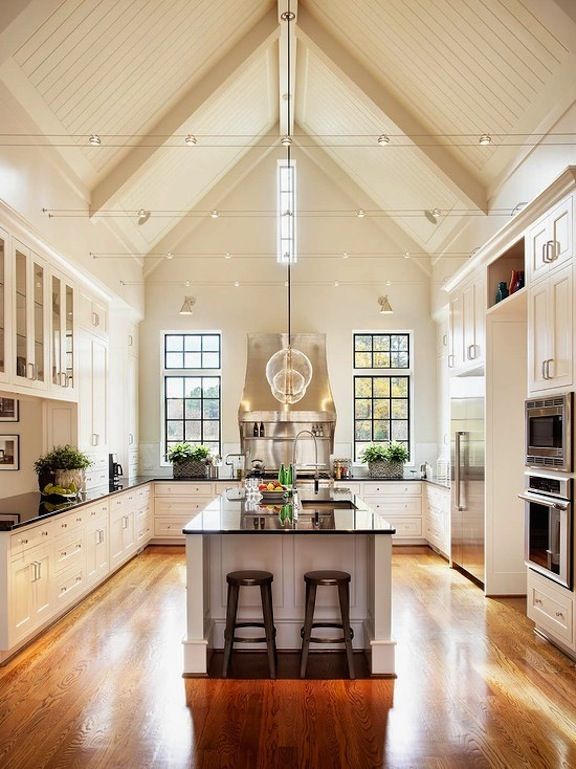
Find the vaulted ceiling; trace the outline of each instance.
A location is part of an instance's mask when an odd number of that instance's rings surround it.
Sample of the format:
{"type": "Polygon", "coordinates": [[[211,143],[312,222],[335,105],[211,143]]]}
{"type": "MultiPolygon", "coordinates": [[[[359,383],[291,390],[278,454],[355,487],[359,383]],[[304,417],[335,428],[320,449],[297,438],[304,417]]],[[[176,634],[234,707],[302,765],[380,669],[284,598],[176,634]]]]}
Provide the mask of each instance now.
{"type": "Polygon", "coordinates": [[[576,100],[576,14],[564,0],[290,0],[296,19],[289,25],[281,19],[289,0],[8,0],[0,20],[0,76],[68,170],[89,192],[89,215],[106,217],[134,254],[145,254],[158,248],[175,248],[193,221],[208,216],[231,184],[250,171],[289,133],[294,135],[293,153],[305,152],[331,173],[350,178],[350,190],[361,190],[372,204],[366,213],[387,220],[399,248],[441,253],[466,215],[488,215],[491,195],[502,180],[538,143],[548,141],[555,122],[576,100]],[[138,209],[152,212],[145,224],[137,225],[138,209]],[[424,214],[438,208],[437,225],[424,214]],[[102,139],[98,147],[87,143],[93,133],[102,139]],[[482,134],[491,136],[491,144],[479,144],[482,134]],[[197,143],[184,141],[191,134],[197,143]]]}

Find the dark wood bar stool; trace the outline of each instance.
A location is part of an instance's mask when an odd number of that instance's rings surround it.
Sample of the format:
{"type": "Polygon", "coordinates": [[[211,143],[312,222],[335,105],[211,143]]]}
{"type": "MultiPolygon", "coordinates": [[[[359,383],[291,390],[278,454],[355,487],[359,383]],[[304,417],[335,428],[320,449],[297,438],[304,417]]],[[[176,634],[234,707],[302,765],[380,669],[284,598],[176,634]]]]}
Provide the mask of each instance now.
{"type": "Polygon", "coordinates": [[[349,677],[355,679],[352,646],[353,630],[350,625],[349,594],[350,574],[342,571],[320,570],[305,573],[304,577],[306,586],[306,604],[304,625],[301,631],[302,641],[300,672],[300,677],[305,679],[307,666],[310,643],[345,643],[349,677]],[[336,586],[338,591],[342,623],[328,622],[313,622],[317,586],[336,586]],[[319,627],[338,628],[343,630],[343,637],[331,638],[312,636],[312,630],[319,627]]]}
{"type": "Polygon", "coordinates": [[[273,620],[272,595],[271,589],[273,574],[267,571],[249,570],[230,572],[226,577],[228,586],[224,652],[223,671],[224,679],[228,676],[231,656],[234,642],[243,643],[266,643],[267,647],[270,678],[276,678],[277,658],[275,639],[276,632],[273,620]],[[264,622],[236,622],[240,587],[247,587],[260,586],[263,617],[264,622]],[[235,637],[235,629],[244,627],[256,627],[263,628],[265,632],[265,637],[235,637]]]}

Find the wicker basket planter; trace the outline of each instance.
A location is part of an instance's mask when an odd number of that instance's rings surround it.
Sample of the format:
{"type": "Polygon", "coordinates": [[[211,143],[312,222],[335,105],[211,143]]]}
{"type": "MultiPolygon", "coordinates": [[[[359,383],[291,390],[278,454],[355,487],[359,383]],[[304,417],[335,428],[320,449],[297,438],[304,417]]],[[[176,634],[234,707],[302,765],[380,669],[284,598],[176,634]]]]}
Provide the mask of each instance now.
{"type": "Polygon", "coordinates": [[[84,491],[86,486],[85,471],[84,469],[56,469],[54,472],[55,480],[55,484],[64,488],[69,488],[73,482],[76,487],[77,491],[84,491]]]}
{"type": "Polygon", "coordinates": [[[402,479],[404,466],[403,462],[378,461],[380,462],[369,462],[368,465],[369,477],[375,479],[402,479]]]}
{"type": "Polygon", "coordinates": [[[204,461],[196,460],[188,460],[184,462],[173,463],[173,477],[176,479],[188,478],[195,479],[205,479],[207,476],[207,466],[204,461]]]}

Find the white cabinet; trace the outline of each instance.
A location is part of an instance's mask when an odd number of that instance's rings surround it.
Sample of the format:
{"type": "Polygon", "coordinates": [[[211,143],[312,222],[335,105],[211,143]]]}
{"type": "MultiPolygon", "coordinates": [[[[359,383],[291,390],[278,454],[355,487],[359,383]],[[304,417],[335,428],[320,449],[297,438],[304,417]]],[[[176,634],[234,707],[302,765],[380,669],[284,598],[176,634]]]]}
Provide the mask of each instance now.
{"type": "Polygon", "coordinates": [[[424,482],[423,527],[423,534],[430,545],[448,558],[450,549],[450,489],[424,482]]]}
{"type": "Polygon", "coordinates": [[[10,364],[11,358],[9,330],[11,326],[10,320],[11,296],[11,288],[10,283],[11,273],[9,269],[9,234],[0,228],[0,382],[6,382],[10,380],[11,369],[10,364]]]}
{"type": "Polygon", "coordinates": [[[448,338],[448,366],[454,373],[475,368],[482,364],[485,355],[484,344],[484,332],[486,301],[485,294],[485,279],[483,274],[475,276],[462,287],[451,293],[449,305],[448,338]]]}
{"type": "Polygon", "coordinates": [[[109,313],[108,308],[105,303],[83,293],[80,293],[78,300],[78,324],[83,328],[99,336],[106,338],[108,337],[108,323],[109,313]]]}
{"type": "Polygon", "coordinates": [[[189,522],[194,515],[205,507],[220,491],[216,489],[215,484],[210,482],[186,482],[159,482],[154,484],[154,538],[171,542],[184,542],[185,537],[182,533],[183,526],[189,522]]]}
{"type": "Polygon", "coordinates": [[[47,270],[43,261],[21,243],[16,242],[15,246],[14,279],[15,295],[13,320],[14,342],[13,354],[15,358],[15,382],[19,385],[36,389],[46,389],[48,378],[48,309],[47,270]]]}
{"type": "Polygon", "coordinates": [[[564,645],[569,647],[572,651],[576,650],[576,641],[574,623],[574,593],[554,583],[545,577],[528,568],[527,615],[535,622],[536,626],[548,636],[564,645]]]}
{"type": "Polygon", "coordinates": [[[372,481],[363,483],[361,493],[363,498],[369,506],[379,513],[395,527],[396,533],[393,537],[395,544],[424,544],[422,521],[422,485],[420,481],[372,481]]]}
{"type": "Polygon", "coordinates": [[[66,397],[73,397],[76,386],[75,334],[74,303],[74,288],[69,280],[62,274],[54,272],[50,275],[50,329],[51,391],[63,393],[66,397]]]}
{"type": "Polygon", "coordinates": [[[51,610],[50,553],[48,544],[26,549],[10,558],[8,580],[9,608],[9,621],[8,636],[10,645],[13,645],[49,618],[51,610]]]}
{"type": "Polygon", "coordinates": [[[88,586],[95,585],[105,578],[110,569],[109,558],[110,547],[109,538],[109,504],[107,500],[92,506],[86,510],[87,523],[86,528],[86,580],[88,586]]]}
{"type": "Polygon", "coordinates": [[[529,395],[557,388],[564,389],[571,386],[573,381],[573,284],[572,265],[549,273],[547,278],[529,287],[528,322],[528,383],[529,395]]]}
{"type": "Polygon", "coordinates": [[[528,275],[528,286],[533,284],[561,265],[570,261],[574,254],[574,195],[570,195],[556,205],[544,216],[528,229],[525,240],[526,254],[526,263],[528,275]]]}
{"type": "Polygon", "coordinates": [[[96,459],[102,460],[107,453],[108,441],[108,344],[106,340],[82,330],[78,338],[79,396],[78,423],[79,447],[88,452],[96,459]]]}

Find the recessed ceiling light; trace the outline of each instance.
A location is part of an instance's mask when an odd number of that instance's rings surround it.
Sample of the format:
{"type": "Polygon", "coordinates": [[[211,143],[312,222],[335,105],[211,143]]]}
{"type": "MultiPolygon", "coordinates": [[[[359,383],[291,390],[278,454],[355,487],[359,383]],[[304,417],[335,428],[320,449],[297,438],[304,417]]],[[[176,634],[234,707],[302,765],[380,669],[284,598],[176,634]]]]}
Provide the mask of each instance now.
{"type": "Polygon", "coordinates": [[[390,142],[390,137],[386,135],[380,135],[377,140],[378,144],[381,145],[388,145],[390,142]]]}
{"type": "Polygon", "coordinates": [[[137,213],[137,221],[138,225],[142,225],[147,222],[150,217],[151,213],[151,212],[144,209],[139,209],[137,213]]]}
{"type": "Polygon", "coordinates": [[[281,138],[281,144],[284,146],[291,146],[293,142],[292,137],[287,135],[286,135],[281,138]]]}
{"type": "Polygon", "coordinates": [[[210,217],[214,219],[215,219],[219,218],[220,214],[218,210],[215,209],[210,212],[210,217]]]}
{"type": "Polygon", "coordinates": [[[93,146],[100,146],[101,144],[101,139],[99,135],[95,134],[91,134],[88,140],[89,144],[93,146]]]}
{"type": "Polygon", "coordinates": [[[360,208],[356,210],[356,216],[359,218],[364,218],[366,215],[366,213],[364,209],[360,208]]]}
{"type": "Polygon", "coordinates": [[[484,134],[480,136],[479,140],[479,144],[484,146],[489,145],[492,143],[492,138],[489,134],[484,134]]]}
{"type": "Polygon", "coordinates": [[[196,145],[197,143],[197,139],[194,135],[190,134],[188,134],[185,138],[184,142],[188,145],[196,145]]]}

